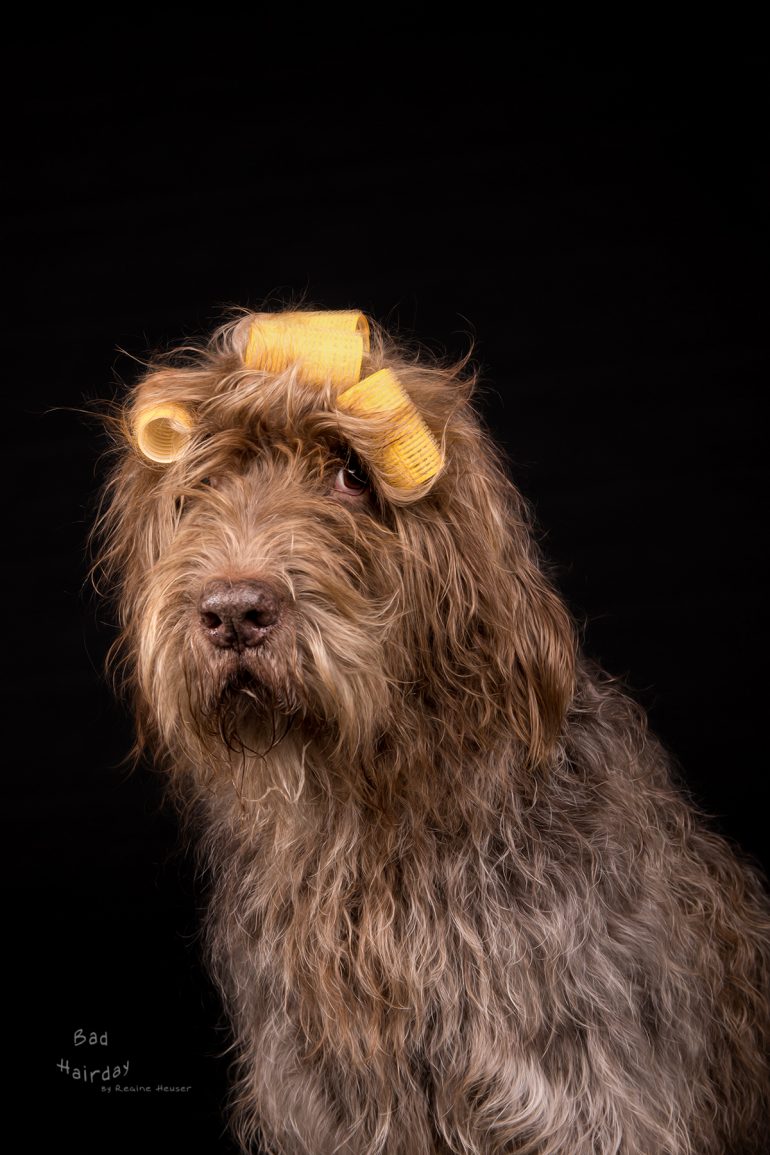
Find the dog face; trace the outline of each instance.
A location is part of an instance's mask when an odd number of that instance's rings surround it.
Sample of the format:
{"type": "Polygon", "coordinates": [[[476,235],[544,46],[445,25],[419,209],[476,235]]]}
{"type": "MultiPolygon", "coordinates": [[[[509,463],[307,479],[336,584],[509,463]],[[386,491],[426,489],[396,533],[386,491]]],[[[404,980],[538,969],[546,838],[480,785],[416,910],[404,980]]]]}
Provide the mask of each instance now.
{"type": "Polygon", "coordinates": [[[570,618],[542,571],[525,505],[470,405],[476,377],[465,374],[468,359],[446,366],[413,354],[376,327],[367,372],[391,367],[443,450],[444,468],[427,482],[407,488],[394,487],[380,463],[391,432],[387,418],[341,411],[332,384],[307,384],[293,366],[279,372],[257,371],[243,364],[250,315],[228,324],[185,366],[152,365],[116,421],[119,459],[105,495],[102,560],[120,604],[122,660],[135,694],[142,734],[182,765],[216,774],[234,758],[255,758],[299,732],[339,768],[375,770],[384,745],[399,729],[403,749],[416,714],[434,719],[437,748],[448,729],[459,746],[489,742],[492,729],[503,728],[519,741],[522,764],[535,764],[549,755],[573,688],[575,645],[570,618]],[[133,430],[137,413],[160,402],[181,405],[192,415],[189,441],[176,460],[159,466],[137,451],[133,430]]]}

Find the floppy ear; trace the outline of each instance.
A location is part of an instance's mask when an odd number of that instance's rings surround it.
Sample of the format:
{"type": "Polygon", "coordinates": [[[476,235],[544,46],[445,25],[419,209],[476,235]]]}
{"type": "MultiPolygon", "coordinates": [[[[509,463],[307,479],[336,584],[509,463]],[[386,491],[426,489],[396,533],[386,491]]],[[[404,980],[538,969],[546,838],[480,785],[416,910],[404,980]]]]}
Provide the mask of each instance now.
{"type": "Polygon", "coordinates": [[[509,479],[499,456],[473,420],[464,420],[453,431],[446,475],[427,498],[399,516],[399,533],[404,545],[406,614],[415,633],[416,652],[422,655],[423,689],[433,701],[433,707],[464,732],[465,740],[480,746],[514,735],[526,765],[535,766],[546,760],[560,734],[566,711],[574,692],[577,638],[571,615],[544,572],[531,528],[531,515],[526,503],[509,479]]]}

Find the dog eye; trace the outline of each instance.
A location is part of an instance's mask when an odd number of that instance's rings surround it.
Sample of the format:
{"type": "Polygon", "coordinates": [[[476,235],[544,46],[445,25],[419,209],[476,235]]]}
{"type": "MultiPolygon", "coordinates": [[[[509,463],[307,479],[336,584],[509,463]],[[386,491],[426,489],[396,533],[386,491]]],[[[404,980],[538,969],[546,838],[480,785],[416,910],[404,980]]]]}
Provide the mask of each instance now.
{"type": "Polygon", "coordinates": [[[366,472],[357,457],[352,453],[347,457],[346,464],[339,469],[335,478],[334,491],[352,496],[362,495],[369,487],[370,483],[366,472]]]}

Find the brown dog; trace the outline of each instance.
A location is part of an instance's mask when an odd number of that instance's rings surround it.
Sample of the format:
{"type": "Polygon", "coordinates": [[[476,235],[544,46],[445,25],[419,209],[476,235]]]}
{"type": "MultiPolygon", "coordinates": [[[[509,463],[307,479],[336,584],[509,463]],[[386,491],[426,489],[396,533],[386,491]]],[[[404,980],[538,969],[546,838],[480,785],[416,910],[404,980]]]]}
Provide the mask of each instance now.
{"type": "Polygon", "coordinates": [[[638,706],[580,653],[573,621],[543,570],[527,509],[469,403],[476,380],[466,358],[453,365],[419,354],[358,315],[337,330],[304,308],[273,316],[241,312],[221,326],[208,344],[154,360],[115,419],[118,457],[99,524],[100,562],[120,606],[123,670],[136,700],[139,740],[163,758],[178,797],[195,817],[212,882],[208,954],[232,1021],[238,1060],[232,1120],[241,1145],[287,1155],[503,1155],[709,1155],[766,1150],[770,1088],[770,908],[761,876],[716,834],[676,788],[669,760],[638,706]]]}

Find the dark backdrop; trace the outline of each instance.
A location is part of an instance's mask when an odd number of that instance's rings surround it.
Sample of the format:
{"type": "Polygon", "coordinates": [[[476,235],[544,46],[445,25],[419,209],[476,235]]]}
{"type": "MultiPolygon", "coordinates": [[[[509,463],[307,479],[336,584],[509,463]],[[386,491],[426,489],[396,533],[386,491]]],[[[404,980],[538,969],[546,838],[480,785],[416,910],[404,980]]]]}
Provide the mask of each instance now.
{"type": "Polygon", "coordinates": [[[71,407],[118,392],[140,370],[135,358],[210,329],[230,302],[258,306],[268,294],[306,295],[319,308],[357,307],[441,350],[461,353],[473,337],[483,371],[482,412],[509,454],[514,479],[531,500],[564,597],[585,627],[585,648],[630,684],[717,827],[765,864],[766,678],[764,398],[767,378],[767,104],[763,60],[748,47],[593,58],[544,44],[520,43],[502,71],[474,47],[424,61],[395,55],[387,73],[341,78],[335,68],[309,75],[297,63],[246,70],[218,43],[171,55],[150,38],[120,62],[108,46],[96,56],[45,38],[20,47],[7,107],[9,303],[5,312],[6,396],[21,402],[6,430],[6,703],[10,900],[20,912],[8,957],[20,966],[8,994],[21,1019],[10,1052],[31,1044],[20,1070],[24,1104],[42,1151],[55,1139],[90,1150],[227,1151],[218,1111],[227,1076],[217,1004],[200,972],[195,938],[199,899],[154,773],[122,768],[132,730],[101,675],[111,629],[85,591],[84,541],[100,474],[101,435],[71,407]],[[77,1081],[72,1072],[127,1063],[125,1083],[154,1089],[117,1095],[77,1081]],[[74,1046],[77,1029],[109,1034],[107,1046],[74,1046]],[[158,1093],[157,1084],[193,1089],[158,1093]]]}

